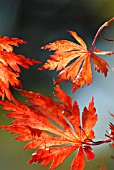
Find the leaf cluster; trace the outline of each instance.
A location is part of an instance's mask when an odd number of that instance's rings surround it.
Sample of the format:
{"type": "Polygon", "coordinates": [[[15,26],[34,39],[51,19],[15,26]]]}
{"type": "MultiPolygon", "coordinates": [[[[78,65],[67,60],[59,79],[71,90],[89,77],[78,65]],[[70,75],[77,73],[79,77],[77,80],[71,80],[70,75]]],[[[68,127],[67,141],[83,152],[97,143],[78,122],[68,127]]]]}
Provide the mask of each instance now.
{"type": "MultiPolygon", "coordinates": [[[[21,71],[19,66],[29,69],[29,65],[40,64],[39,61],[29,59],[22,55],[15,54],[13,46],[18,46],[18,44],[26,44],[26,42],[17,38],[0,37],[0,95],[1,97],[0,104],[3,110],[7,110],[9,112],[5,115],[9,118],[14,118],[10,125],[1,125],[0,128],[7,130],[10,130],[12,134],[16,134],[20,135],[14,139],[21,141],[28,141],[24,149],[36,149],[28,163],[38,163],[42,162],[41,166],[45,166],[51,163],[49,170],[57,168],[69,155],[76,151],[77,151],[76,155],[73,160],[71,166],[71,170],[83,170],[85,166],[85,155],[87,160],[91,160],[95,158],[95,155],[92,150],[92,146],[97,146],[106,143],[112,143],[112,147],[114,147],[114,124],[109,122],[110,133],[106,133],[106,139],[99,141],[94,141],[95,135],[93,128],[98,120],[98,116],[96,113],[96,109],[94,105],[94,98],[93,96],[87,107],[85,106],[81,115],[77,101],[72,101],[71,97],[66,94],[61,88],[58,84],[65,80],[66,81],[72,81],[72,92],[75,92],[78,88],[83,87],[91,84],[93,80],[93,76],[92,71],[91,62],[93,62],[95,70],[104,74],[105,78],[107,75],[109,66],[107,62],[97,55],[110,55],[114,54],[114,52],[110,51],[102,51],[94,47],[96,41],[102,30],[114,21],[114,17],[101,26],[97,32],[91,46],[89,50],[88,50],[85,42],[76,32],[72,31],[68,31],[73,38],[77,41],[76,43],[66,40],[58,40],[41,48],[44,49],[52,50],[55,52],[50,57],[38,70],[52,70],[56,69],[58,73],[58,80],[54,82],[55,86],[55,90],[54,95],[58,100],[56,101],[51,97],[43,95],[43,94],[30,91],[22,90],[22,85],[19,79],[21,71]],[[10,87],[11,85],[15,90],[20,92],[23,96],[27,98],[26,102],[24,103],[15,99],[11,92],[10,87]]],[[[111,115],[113,118],[114,116],[112,113],[111,115]]],[[[108,39],[102,37],[106,40],[108,39]]]]}

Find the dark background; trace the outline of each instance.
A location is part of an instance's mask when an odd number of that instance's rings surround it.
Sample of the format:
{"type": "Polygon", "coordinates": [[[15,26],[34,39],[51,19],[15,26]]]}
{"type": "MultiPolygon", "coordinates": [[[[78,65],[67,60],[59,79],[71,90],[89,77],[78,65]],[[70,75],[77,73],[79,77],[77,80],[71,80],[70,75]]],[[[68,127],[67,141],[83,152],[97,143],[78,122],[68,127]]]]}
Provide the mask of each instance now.
{"type": "MultiPolygon", "coordinates": [[[[17,37],[25,40],[29,43],[26,45],[19,46],[19,48],[14,48],[16,53],[25,55],[27,57],[39,60],[40,61],[45,62],[51,53],[40,49],[42,46],[54,41],[58,39],[68,39],[74,41],[66,31],[71,30],[76,31],[84,40],[89,48],[96,32],[101,25],[106,21],[113,17],[114,13],[114,0],[98,0],[100,1],[92,0],[32,0],[0,0],[0,34],[3,36],[7,35],[11,37],[17,37]]],[[[114,65],[114,61],[113,56],[105,56],[104,59],[106,59],[110,65],[109,73],[107,78],[104,78],[104,76],[94,71],[93,73],[94,75],[93,82],[91,86],[87,86],[82,89],[77,90],[73,95],[71,92],[71,83],[62,83],[61,86],[73,99],[77,100],[79,104],[82,112],[83,107],[87,106],[93,95],[95,98],[95,104],[99,118],[99,120],[95,128],[96,135],[96,139],[99,140],[105,138],[104,134],[108,128],[108,123],[112,120],[108,112],[109,111],[114,113],[114,72],[111,70],[114,65]]],[[[0,170],[33,170],[40,169],[39,165],[27,165],[26,161],[30,158],[32,151],[23,151],[22,149],[26,143],[23,144],[17,141],[13,140],[14,136],[9,135],[9,133],[1,130],[0,133],[0,170]]],[[[52,77],[56,79],[56,75],[55,71],[37,71],[38,66],[33,66],[30,70],[26,70],[22,69],[22,74],[21,78],[23,85],[23,89],[25,89],[44,93],[46,95],[52,95],[53,91],[52,77]]],[[[97,156],[95,160],[87,163],[86,169],[97,169],[98,162],[104,162],[106,165],[108,170],[113,170],[114,161],[110,157],[114,152],[112,148],[108,145],[102,146],[94,150],[97,156]]],[[[99,37],[98,41],[97,41],[95,46],[103,50],[114,50],[114,42],[107,42],[103,40],[99,37]]],[[[114,39],[114,25],[113,22],[110,26],[103,31],[103,35],[109,38],[114,39]]],[[[64,164],[57,169],[63,170],[61,169],[69,170],[70,168],[71,159],[75,155],[73,155],[63,163],[64,164]]],[[[1,112],[1,125],[9,121],[2,116],[2,110],[1,112]]],[[[47,167],[42,169],[48,169],[47,167]]],[[[15,96],[18,98],[20,96],[15,96]]]]}

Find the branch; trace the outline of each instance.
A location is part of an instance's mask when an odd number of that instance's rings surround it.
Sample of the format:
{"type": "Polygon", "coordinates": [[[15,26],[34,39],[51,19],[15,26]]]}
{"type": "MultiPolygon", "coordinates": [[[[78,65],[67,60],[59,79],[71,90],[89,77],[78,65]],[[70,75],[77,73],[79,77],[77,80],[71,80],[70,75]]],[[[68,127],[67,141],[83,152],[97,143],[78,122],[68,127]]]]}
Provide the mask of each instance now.
{"type": "Polygon", "coordinates": [[[83,142],[83,144],[94,146],[100,145],[105,143],[109,143],[113,141],[109,138],[106,139],[102,141],[98,141],[94,142],[94,141],[90,139],[91,142],[90,142],[86,143],[88,142],[83,142]]]}
{"type": "Polygon", "coordinates": [[[112,22],[114,21],[114,16],[113,18],[106,22],[100,27],[95,36],[91,46],[89,50],[91,52],[98,37],[102,30],[106,27],[112,22]]]}

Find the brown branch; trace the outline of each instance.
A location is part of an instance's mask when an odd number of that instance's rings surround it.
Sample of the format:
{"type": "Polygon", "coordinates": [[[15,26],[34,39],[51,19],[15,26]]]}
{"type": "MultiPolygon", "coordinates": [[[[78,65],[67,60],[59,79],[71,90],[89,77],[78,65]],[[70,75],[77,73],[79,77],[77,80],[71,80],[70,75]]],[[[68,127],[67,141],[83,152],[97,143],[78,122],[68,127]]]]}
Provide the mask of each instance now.
{"type": "Polygon", "coordinates": [[[102,34],[101,32],[100,35],[104,40],[109,41],[114,41],[114,39],[111,39],[105,38],[102,34]]]}
{"type": "Polygon", "coordinates": [[[102,141],[98,141],[94,142],[93,140],[89,140],[92,142],[88,142],[87,144],[87,142],[83,142],[83,144],[94,146],[100,145],[105,143],[109,143],[113,141],[109,138],[107,138],[107,139],[102,141]]]}

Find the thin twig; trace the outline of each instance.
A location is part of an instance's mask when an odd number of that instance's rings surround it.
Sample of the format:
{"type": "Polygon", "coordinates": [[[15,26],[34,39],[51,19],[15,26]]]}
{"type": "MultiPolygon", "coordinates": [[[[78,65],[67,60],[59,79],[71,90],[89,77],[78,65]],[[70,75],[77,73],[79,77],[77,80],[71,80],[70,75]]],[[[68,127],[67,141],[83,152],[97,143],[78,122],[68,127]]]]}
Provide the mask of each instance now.
{"type": "Polygon", "coordinates": [[[114,41],[114,39],[111,39],[105,38],[102,34],[101,32],[100,35],[104,40],[109,41],[114,41]]]}
{"type": "Polygon", "coordinates": [[[106,138],[108,139],[102,141],[98,141],[94,142],[93,140],[89,140],[92,142],[90,142],[86,143],[88,142],[83,142],[83,144],[94,146],[99,145],[106,143],[110,143],[112,140],[110,138],[106,138]]]}
{"type": "Polygon", "coordinates": [[[98,30],[95,36],[89,51],[91,52],[98,37],[102,30],[106,27],[112,22],[114,21],[114,16],[113,18],[103,24],[98,30]]]}

